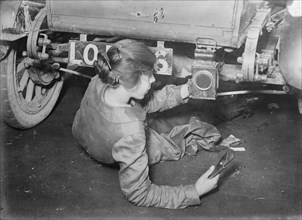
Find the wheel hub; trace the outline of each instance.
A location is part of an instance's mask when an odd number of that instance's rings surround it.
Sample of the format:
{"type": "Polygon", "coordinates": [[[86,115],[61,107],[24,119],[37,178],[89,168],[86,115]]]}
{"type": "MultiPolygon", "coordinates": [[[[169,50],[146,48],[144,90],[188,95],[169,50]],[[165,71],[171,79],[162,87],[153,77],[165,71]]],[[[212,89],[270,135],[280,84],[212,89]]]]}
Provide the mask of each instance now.
{"type": "Polygon", "coordinates": [[[29,75],[31,79],[35,84],[42,85],[48,85],[55,79],[56,73],[56,72],[52,70],[53,69],[46,67],[48,68],[41,69],[37,67],[31,67],[28,69],[29,75]]]}

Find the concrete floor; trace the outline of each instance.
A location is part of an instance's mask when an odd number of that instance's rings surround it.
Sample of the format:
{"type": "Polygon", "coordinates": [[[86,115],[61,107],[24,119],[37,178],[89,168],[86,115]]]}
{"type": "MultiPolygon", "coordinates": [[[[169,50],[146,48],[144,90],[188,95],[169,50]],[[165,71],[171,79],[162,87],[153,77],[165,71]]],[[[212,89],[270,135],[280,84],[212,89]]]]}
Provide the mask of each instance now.
{"type": "MultiPolygon", "coordinates": [[[[179,210],[170,210],[155,208],[147,208],[137,207],[129,203],[123,196],[119,188],[118,170],[105,167],[93,160],[77,144],[71,133],[71,128],[74,116],[87,85],[87,81],[75,80],[71,78],[66,84],[61,99],[51,115],[41,124],[31,129],[23,131],[13,129],[1,123],[1,171],[1,219],[41,219],[45,218],[60,219],[109,219],[113,218],[126,219],[230,219],[255,218],[259,219],[301,219],[302,213],[301,203],[302,199],[301,173],[302,157],[301,151],[302,117],[298,113],[296,102],[291,96],[262,96],[256,105],[251,106],[244,114],[238,114],[238,108],[243,99],[220,99],[215,102],[209,101],[193,102],[184,109],[175,109],[180,113],[188,114],[193,111],[206,121],[213,123],[218,127],[224,137],[232,134],[245,141],[239,146],[245,148],[246,152],[237,152],[234,160],[222,176],[217,190],[202,198],[202,205],[179,210]]],[[[215,164],[222,154],[202,151],[195,156],[186,156],[179,161],[162,163],[151,167],[150,175],[154,183],[159,184],[175,185],[193,183],[210,165],[215,164]]]]}

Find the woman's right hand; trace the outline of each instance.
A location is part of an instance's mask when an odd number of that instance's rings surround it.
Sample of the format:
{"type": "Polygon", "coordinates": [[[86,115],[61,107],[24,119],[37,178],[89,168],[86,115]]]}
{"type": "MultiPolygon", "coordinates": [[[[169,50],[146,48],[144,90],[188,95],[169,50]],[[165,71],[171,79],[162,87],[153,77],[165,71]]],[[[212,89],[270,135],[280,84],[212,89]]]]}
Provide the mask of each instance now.
{"type": "Polygon", "coordinates": [[[201,196],[207,193],[217,187],[217,183],[219,178],[219,175],[215,176],[214,178],[210,179],[208,177],[212,172],[214,170],[214,166],[211,166],[197,181],[195,184],[195,186],[199,195],[200,196],[201,196]]]}

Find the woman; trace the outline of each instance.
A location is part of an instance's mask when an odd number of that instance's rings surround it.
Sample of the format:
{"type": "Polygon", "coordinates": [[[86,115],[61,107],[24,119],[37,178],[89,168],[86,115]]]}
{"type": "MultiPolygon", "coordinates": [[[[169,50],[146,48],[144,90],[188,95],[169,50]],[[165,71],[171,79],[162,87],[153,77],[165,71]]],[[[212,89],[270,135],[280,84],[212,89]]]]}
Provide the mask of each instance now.
{"type": "Polygon", "coordinates": [[[99,53],[95,66],[98,75],[92,79],[83,98],[80,108],[76,114],[73,126],[73,135],[92,157],[103,163],[110,164],[118,163],[120,168],[119,173],[120,186],[123,193],[129,201],[139,206],[150,206],[174,209],[200,204],[200,197],[216,187],[219,175],[211,179],[207,178],[215,167],[212,167],[192,185],[174,187],[168,186],[159,186],[151,183],[148,174],[150,165],[167,160],[177,160],[184,155],[184,149],[170,144],[165,138],[146,126],[146,113],[165,110],[186,102],[189,96],[188,85],[167,85],[161,90],[155,91],[144,106],[139,105],[137,101],[144,98],[155,80],[153,74],[153,66],[156,60],[155,56],[143,43],[132,40],[122,40],[112,45],[107,53],[99,53]]]}

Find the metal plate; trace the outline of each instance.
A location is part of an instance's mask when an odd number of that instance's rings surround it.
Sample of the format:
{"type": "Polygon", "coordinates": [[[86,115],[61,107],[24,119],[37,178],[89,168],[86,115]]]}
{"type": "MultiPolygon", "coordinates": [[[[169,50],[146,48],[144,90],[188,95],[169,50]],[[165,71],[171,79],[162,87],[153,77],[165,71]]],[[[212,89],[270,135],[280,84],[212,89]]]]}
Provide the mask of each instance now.
{"type": "MultiPolygon", "coordinates": [[[[111,45],[107,43],[91,41],[83,41],[69,40],[69,51],[68,60],[70,64],[75,65],[89,67],[93,67],[93,62],[97,59],[97,55],[99,51],[107,51],[111,45]]],[[[171,48],[155,47],[148,47],[155,55],[157,59],[154,65],[155,74],[164,75],[172,75],[173,51],[171,48]]]]}
{"type": "Polygon", "coordinates": [[[97,59],[97,55],[99,51],[105,51],[106,49],[106,43],[100,42],[79,41],[72,40],[70,41],[69,42],[69,63],[74,65],[90,67],[93,67],[93,62],[97,59]]]}

